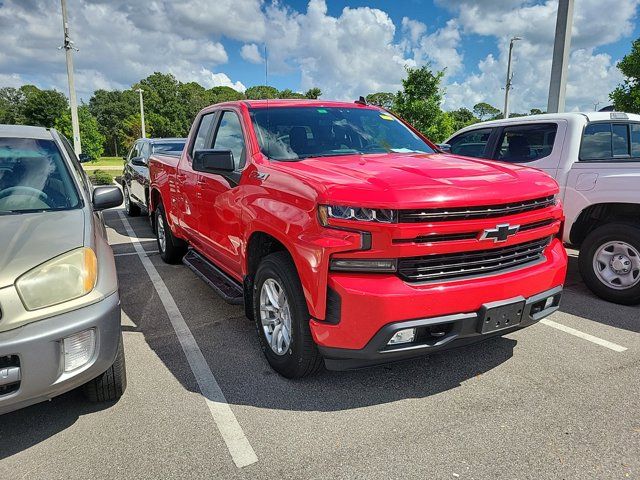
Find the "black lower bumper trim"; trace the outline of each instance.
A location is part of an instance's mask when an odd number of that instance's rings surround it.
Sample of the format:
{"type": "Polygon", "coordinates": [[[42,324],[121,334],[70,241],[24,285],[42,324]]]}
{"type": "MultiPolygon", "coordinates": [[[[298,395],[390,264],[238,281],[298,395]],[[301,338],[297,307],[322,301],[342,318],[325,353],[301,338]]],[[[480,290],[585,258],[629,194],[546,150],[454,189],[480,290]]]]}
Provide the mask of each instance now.
{"type": "Polygon", "coordinates": [[[370,366],[417,357],[470,344],[492,337],[501,336],[536,323],[557,310],[562,292],[562,285],[528,298],[518,297],[486,305],[476,312],[397,322],[386,325],[379,330],[364,348],[357,350],[317,346],[324,358],[326,367],[331,370],[346,370],[370,366]],[[519,302],[524,302],[521,322],[516,325],[487,333],[481,333],[482,329],[480,323],[486,310],[519,302]],[[417,333],[415,342],[389,347],[388,342],[397,331],[415,327],[417,333]],[[551,305],[545,306],[546,300],[552,298],[551,305]]]}

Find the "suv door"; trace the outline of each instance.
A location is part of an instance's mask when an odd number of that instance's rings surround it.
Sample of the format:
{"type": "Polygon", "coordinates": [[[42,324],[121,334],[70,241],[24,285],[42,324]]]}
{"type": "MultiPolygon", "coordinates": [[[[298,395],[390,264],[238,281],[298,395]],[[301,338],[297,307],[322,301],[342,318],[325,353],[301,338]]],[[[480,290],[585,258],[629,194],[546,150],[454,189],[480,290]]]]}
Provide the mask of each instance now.
{"type": "Polygon", "coordinates": [[[490,157],[496,160],[521,164],[541,170],[556,178],[561,158],[563,143],[566,131],[566,121],[550,121],[548,122],[524,122],[520,124],[510,124],[501,128],[498,135],[495,150],[490,157]]]}
{"type": "Polygon", "coordinates": [[[235,171],[227,176],[210,173],[199,172],[199,181],[202,197],[202,214],[200,226],[201,233],[204,238],[206,254],[231,274],[241,280],[241,260],[240,251],[242,243],[241,226],[240,189],[236,182],[245,166],[247,156],[246,143],[246,136],[239,116],[235,111],[229,110],[220,111],[212,145],[213,150],[231,151],[235,162],[235,171]]]}
{"type": "Polygon", "coordinates": [[[146,193],[148,188],[149,176],[148,163],[148,159],[150,155],[151,145],[148,141],[143,141],[138,143],[138,155],[131,161],[131,183],[130,188],[132,196],[134,197],[136,201],[146,207],[147,205],[146,193]]]}

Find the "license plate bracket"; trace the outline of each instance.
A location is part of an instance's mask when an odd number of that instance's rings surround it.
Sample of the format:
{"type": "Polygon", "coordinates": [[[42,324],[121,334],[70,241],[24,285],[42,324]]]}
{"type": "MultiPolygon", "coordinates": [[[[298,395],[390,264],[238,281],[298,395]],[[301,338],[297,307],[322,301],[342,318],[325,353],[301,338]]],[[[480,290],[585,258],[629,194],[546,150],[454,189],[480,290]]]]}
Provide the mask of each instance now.
{"type": "Polygon", "coordinates": [[[485,334],[507,329],[518,325],[521,323],[524,311],[525,304],[524,300],[498,304],[489,304],[482,307],[480,317],[480,323],[479,327],[480,333],[485,334]]]}

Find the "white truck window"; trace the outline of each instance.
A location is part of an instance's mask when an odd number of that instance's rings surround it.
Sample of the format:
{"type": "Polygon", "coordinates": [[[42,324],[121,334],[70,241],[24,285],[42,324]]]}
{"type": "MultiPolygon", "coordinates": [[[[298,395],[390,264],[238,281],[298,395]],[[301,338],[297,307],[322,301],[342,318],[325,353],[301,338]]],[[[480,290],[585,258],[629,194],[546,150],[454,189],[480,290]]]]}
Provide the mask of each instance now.
{"type": "Polygon", "coordinates": [[[489,128],[479,129],[463,133],[454,138],[449,141],[450,149],[451,153],[471,157],[483,157],[487,143],[493,129],[489,128]]]}
{"type": "Polygon", "coordinates": [[[534,161],[547,156],[551,154],[557,130],[557,124],[553,123],[541,124],[522,125],[510,127],[505,127],[498,143],[497,159],[503,161],[518,163],[534,161]]]}
{"type": "Polygon", "coordinates": [[[614,158],[618,161],[621,158],[628,158],[631,156],[640,156],[640,135],[639,126],[635,124],[617,123],[594,123],[587,125],[584,131],[580,152],[580,160],[610,160],[614,158]],[[629,131],[631,128],[631,136],[629,131]]]}

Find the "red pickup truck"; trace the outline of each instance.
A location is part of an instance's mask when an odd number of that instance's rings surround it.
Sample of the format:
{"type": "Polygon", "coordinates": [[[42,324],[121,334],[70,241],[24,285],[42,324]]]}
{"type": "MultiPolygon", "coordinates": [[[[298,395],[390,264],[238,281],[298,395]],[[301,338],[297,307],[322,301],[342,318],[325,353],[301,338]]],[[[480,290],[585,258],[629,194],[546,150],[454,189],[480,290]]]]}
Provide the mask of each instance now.
{"type": "Polygon", "coordinates": [[[229,302],[244,305],[247,316],[255,321],[262,349],[273,369],[287,377],[300,377],[316,372],[323,363],[330,369],[352,368],[409,358],[466,344],[533,324],[558,308],[568,260],[559,237],[563,218],[556,182],[544,173],[524,167],[445,154],[406,123],[384,110],[359,101],[354,103],[274,100],[230,102],[211,106],[199,112],[180,158],[158,155],[150,158],[150,207],[161,256],[167,262],[184,262],[229,302]]]}

